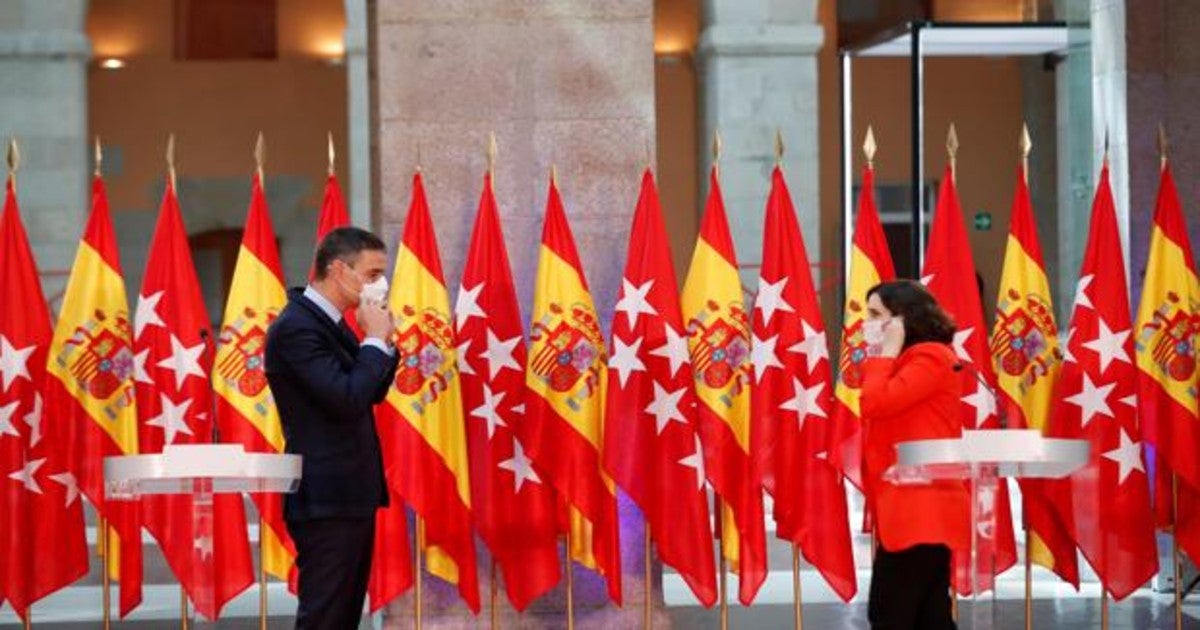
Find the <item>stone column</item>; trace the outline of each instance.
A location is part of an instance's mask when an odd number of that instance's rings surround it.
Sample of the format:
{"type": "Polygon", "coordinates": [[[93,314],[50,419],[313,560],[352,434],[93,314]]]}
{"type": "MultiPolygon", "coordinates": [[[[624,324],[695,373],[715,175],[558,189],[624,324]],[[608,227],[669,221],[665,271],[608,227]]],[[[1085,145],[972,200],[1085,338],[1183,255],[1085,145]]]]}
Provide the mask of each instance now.
{"type": "MultiPolygon", "coordinates": [[[[486,167],[485,148],[489,132],[495,132],[499,148],[495,186],[519,299],[528,318],[550,167],[556,164],[559,184],[587,278],[602,319],[610,318],[619,287],[641,169],[653,160],[655,132],[652,0],[502,2],[446,2],[439,0],[377,0],[376,80],[382,232],[389,243],[397,242],[411,194],[411,178],[420,157],[448,286],[457,291],[486,167]]],[[[624,609],[609,605],[599,579],[588,570],[575,567],[576,612],[580,627],[631,627],[641,624],[643,596],[643,520],[632,506],[622,503],[624,609]]],[[[427,627],[474,627],[487,623],[489,560],[481,552],[478,565],[484,613],[473,619],[449,586],[427,577],[424,610],[427,627]]],[[[518,618],[500,592],[501,623],[506,627],[565,627],[565,593],[561,586],[518,618]]],[[[387,608],[385,627],[407,627],[411,618],[411,592],[387,608]]],[[[654,599],[662,625],[661,590],[655,579],[654,599]]]]}
{"type": "MultiPolygon", "coordinates": [[[[785,147],[784,168],[812,263],[820,253],[818,93],[817,56],[824,38],[815,0],[704,0],[701,37],[698,48],[701,114],[700,146],[709,148],[714,130],[720,129],[724,147],[720,162],[722,187],[745,286],[752,292],[756,288],[762,245],[762,222],[774,161],[774,138],[777,127],[782,133],[785,147]]],[[[712,155],[704,151],[702,195],[708,195],[707,175],[712,155]]]]}
{"type": "Polygon", "coordinates": [[[9,136],[17,138],[22,157],[18,181],[18,194],[24,223],[33,246],[47,298],[56,309],[81,233],[82,218],[88,212],[90,163],[88,150],[86,68],[92,52],[84,30],[87,0],[11,0],[0,4],[0,130],[6,150],[9,136]]]}
{"type": "Polygon", "coordinates": [[[348,104],[347,111],[348,189],[344,192],[353,224],[361,226],[374,226],[379,214],[375,209],[372,198],[372,158],[373,152],[372,114],[369,72],[369,53],[370,9],[367,0],[344,0],[346,24],[344,36],[347,94],[348,104]]]}

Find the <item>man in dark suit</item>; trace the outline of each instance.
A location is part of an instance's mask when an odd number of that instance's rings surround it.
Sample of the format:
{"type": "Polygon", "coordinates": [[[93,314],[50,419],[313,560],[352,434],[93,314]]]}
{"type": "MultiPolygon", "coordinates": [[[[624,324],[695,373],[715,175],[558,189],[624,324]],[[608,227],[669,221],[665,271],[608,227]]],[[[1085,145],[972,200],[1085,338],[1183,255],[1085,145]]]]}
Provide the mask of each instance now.
{"type": "Polygon", "coordinates": [[[296,627],[341,630],[358,627],[370,573],[376,509],[388,503],[381,453],[373,415],[373,405],[383,400],[397,368],[396,350],[389,344],[394,322],[386,306],[386,249],[376,235],[356,227],[334,229],[320,243],[315,254],[314,279],[306,288],[289,290],[289,302],[268,331],[265,352],[265,370],[282,422],[287,452],[303,456],[302,478],[297,492],[284,497],[284,517],[298,553],[299,597],[296,627]],[[365,335],[361,343],[344,321],[344,312],[357,307],[357,320],[365,335]]]}

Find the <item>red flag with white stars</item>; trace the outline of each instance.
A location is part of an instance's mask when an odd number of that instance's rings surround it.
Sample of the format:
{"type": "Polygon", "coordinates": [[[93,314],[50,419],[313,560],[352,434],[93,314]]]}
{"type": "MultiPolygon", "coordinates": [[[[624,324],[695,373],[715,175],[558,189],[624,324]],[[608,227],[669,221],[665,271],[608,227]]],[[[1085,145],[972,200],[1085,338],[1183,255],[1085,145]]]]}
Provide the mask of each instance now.
{"type": "Polygon", "coordinates": [[[5,601],[27,621],[30,605],[88,573],[88,558],[79,487],[74,474],[68,470],[65,428],[61,422],[44,422],[43,388],[45,383],[47,350],[51,340],[50,317],[41,288],[36,266],[19,213],[13,182],[10,176],[0,223],[0,285],[4,294],[0,304],[0,601],[5,601]]]}
{"type": "MultiPolygon", "coordinates": [[[[208,314],[204,306],[172,179],[169,177],[150,251],[134,320],[134,357],[139,427],[138,442],[142,453],[160,453],[166,445],[211,443],[214,410],[211,383],[213,341],[208,314]]],[[[216,619],[223,605],[254,582],[242,495],[224,493],[214,495],[212,537],[193,531],[193,503],[191,495],[145,495],[142,500],[144,524],[159,543],[169,565],[199,612],[209,619],[216,619]],[[207,588],[197,577],[206,573],[214,576],[214,589],[207,588]]]]}
{"type": "Polygon", "coordinates": [[[772,184],[766,210],[761,274],[752,315],[751,360],[754,366],[751,437],[753,455],[765,488],[773,495],[777,536],[798,545],[806,559],[816,567],[842,599],[849,602],[857,590],[844,485],[840,474],[828,457],[835,444],[829,420],[833,403],[832,375],[825,331],[804,243],[782,171],[777,165],[772,174],[772,184]]]}
{"type": "Polygon", "coordinates": [[[1127,596],[1154,576],[1158,566],[1153,516],[1137,418],[1137,370],[1134,360],[1130,306],[1121,244],[1106,164],[1101,172],[1092,211],[1091,223],[1068,331],[1063,342],[1064,360],[1056,390],[1047,435],[1086,439],[1091,443],[1090,463],[1067,479],[1048,483],[1050,503],[1108,592],[1117,600],[1127,596]]]}
{"type": "Polygon", "coordinates": [[[508,599],[519,612],[559,582],[562,569],[558,554],[554,491],[534,469],[517,434],[525,412],[525,375],[526,350],[520,314],[490,174],[484,177],[484,187],[455,306],[457,352],[467,433],[475,525],[500,569],[508,599]]]}
{"type": "Polygon", "coordinates": [[[612,324],[611,354],[609,358],[604,453],[605,466],[614,479],[641,508],[662,561],[680,573],[702,605],[711,606],[716,600],[714,560],[701,442],[698,435],[692,372],[669,244],[652,173],[647,169],[643,174],[641,190],[634,215],[626,266],[612,324]]]}

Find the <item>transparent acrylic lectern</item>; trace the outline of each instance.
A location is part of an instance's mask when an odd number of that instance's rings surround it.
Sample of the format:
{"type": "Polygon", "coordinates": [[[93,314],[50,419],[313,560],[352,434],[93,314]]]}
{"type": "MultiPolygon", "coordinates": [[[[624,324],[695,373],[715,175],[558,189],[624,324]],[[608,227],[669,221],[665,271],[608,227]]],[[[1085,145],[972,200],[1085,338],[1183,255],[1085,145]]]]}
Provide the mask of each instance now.
{"type": "Polygon", "coordinates": [[[1001,478],[1064,478],[1088,463],[1090,446],[1087,440],[1047,438],[1034,429],[990,429],[986,430],[964,430],[961,438],[907,441],[897,445],[897,464],[884,473],[885,481],[901,485],[918,485],[937,479],[970,480],[972,511],[970,628],[993,628],[995,590],[986,598],[979,593],[984,577],[994,575],[996,543],[996,500],[1001,478]]]}
{"type": "MultiPolygon", "coordinates": [[[[159,454],[106,457],[104,461],[105,495],[109,500],[136,500],[146,495],[183,494],[192,496],[192,513],[193,533],[201,560],[191,562],[192,582],[198,586],[194,598],[199,601],[212,602],[215,595],[214,562],[203,561],[205,550],[211,556],[214,526],[213,515],[213,495],[224,493],[292,493],[298,488],[302,467],[302,456],[286,454],[247,453],[241,444],[195,444],[191,445],[169,445],[159,454]]],[[[193,608],[193,621],[203,624],[206,620],[193,608]]]]}

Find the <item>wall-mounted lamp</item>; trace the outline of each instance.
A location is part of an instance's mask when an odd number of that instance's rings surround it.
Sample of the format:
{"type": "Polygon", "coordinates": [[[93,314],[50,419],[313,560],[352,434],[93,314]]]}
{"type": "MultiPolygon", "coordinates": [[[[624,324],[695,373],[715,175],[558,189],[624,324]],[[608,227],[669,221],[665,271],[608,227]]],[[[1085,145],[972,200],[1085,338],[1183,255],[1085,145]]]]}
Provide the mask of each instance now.
{"type": "Polygon", "coordinates": [[[99,63],[100,67],[107,70],[114,70],[124,68],[126,64],[124,60],[117,58],[106,58],[99,63]]]}

